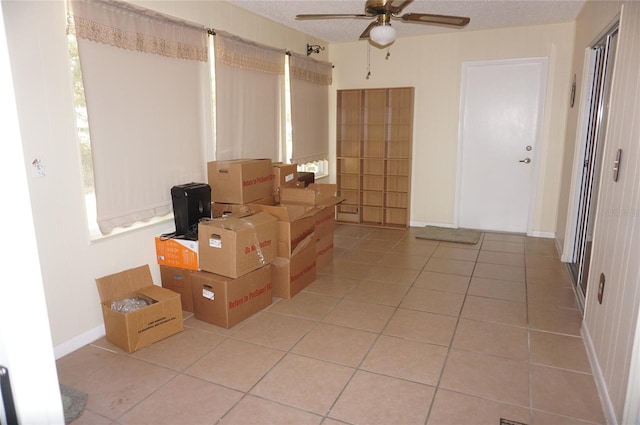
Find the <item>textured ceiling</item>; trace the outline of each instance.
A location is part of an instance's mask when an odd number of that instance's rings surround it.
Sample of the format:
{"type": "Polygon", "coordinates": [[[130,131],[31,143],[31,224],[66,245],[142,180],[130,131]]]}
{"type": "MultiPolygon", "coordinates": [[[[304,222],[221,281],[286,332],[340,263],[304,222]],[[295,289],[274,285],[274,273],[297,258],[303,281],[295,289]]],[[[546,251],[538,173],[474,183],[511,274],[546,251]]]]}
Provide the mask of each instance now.
{"type": "MultiPolygon", "coordinates": [[[[447,15],[466,16],[471,18],[470,24],[463,29],[450,28],[392,20],[392,25],[397,29],[399,38],[404,37],[455,31],[470,31],[506,27],[574,21],[585,0],[473,0],[469,1],[447,0],[415,0],[401,13],[423,13],[447,15]]],[[[226,0],[231,3],[269,19],[326,41],[334,43],[355,41],[374,18],[358,18],[311,20],[296,20],[294,15],[301,14],[335,13],[342,14],[364,14],[365,0],[226,0]]]]}

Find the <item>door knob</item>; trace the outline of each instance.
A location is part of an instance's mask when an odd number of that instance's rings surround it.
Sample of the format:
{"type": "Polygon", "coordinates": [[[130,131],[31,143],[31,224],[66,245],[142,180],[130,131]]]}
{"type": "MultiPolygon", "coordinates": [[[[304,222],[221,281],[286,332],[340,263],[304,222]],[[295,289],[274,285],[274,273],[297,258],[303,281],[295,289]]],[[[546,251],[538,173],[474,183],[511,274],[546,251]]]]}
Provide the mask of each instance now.
{"type": "Polygon", "coordinates": [[[528,164],[532,161],[531,160],[530,158],[526,158],[518,161],[522,163],[528,164]]]}

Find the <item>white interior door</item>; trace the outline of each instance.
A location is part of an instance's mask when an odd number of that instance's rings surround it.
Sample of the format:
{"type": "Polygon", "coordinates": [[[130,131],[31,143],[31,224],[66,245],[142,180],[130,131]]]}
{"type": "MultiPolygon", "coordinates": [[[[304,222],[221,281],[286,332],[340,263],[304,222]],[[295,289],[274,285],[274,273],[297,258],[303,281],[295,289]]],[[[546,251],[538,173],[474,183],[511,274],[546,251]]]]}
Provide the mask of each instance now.
{"type": "Polygon", "coordinates": [[[525,59],[473,62],[464,62],[462,72],[460,146],[458,193],[458,223],[460,227],[477,229],[526,233],[530,226],[530,213],[533,195],[536,143],[539,136],[546,83],[547,58],[529,58],[525,59]]]}

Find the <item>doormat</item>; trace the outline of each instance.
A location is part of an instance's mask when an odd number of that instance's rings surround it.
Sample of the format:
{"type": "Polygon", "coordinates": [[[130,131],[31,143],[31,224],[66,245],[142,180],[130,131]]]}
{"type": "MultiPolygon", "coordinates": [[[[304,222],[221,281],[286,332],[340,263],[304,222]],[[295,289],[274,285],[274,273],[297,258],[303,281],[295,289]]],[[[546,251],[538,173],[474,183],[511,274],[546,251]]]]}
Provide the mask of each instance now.
{"type": "Polygon", "coordinates": [[[60,388],[64,412],[65,424],[69,424],[76,419],[81,416],[87,403],[88,395],[80,390],[61,384],[60,383],[60,388]]]}
{"type": "Polygon", "coordinates": [[[502,418],[500,418],[500,425],[526,425],[526,424],[519,422],[506,419],[502,418]]]}
{"type": "Polygon", "coordinates": [[[425,226],[416,236],[416,238],[460,243],[475,244],[479,241],[481,234],[479,231],[468,229],[457,229],[432,226],[425,226]]]}

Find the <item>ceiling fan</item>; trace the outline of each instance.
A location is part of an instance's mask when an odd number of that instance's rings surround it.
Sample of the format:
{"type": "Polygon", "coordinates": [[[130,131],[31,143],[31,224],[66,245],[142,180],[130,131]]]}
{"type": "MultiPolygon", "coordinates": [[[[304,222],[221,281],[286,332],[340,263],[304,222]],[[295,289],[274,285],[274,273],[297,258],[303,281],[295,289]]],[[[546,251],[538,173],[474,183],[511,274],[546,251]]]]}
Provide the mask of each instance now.
{"type": "Polygon", "coordinates": [[[396,35],[396,30],[391,26],[390,19],[398,19],[406,22],[421,23],[431,25],[440,25],[462,27],[466,26],[470,22],[470,18],[457,16],[416,13],[407,13],[400,15],[403,9],[414,1],[412,0],[366,0],[365,9],[365,14],[300,14],[295,16],[297,20],[315,19],[358,18],[376,18],[363,32],[360,36],[360,39],[370,38],[375,43],[381,46],[385,46],[395,41],[396,35]]]}

